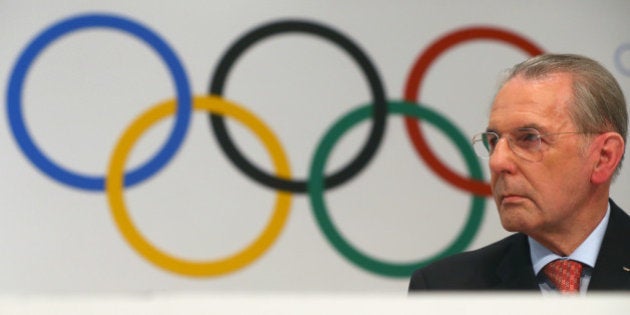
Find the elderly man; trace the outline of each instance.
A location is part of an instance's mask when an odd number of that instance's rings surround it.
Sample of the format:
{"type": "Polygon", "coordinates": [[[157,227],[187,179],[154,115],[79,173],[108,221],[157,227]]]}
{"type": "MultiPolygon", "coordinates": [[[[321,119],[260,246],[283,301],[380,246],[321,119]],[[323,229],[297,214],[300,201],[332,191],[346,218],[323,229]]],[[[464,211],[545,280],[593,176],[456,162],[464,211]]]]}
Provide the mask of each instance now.
{"type": "Polygon", "coordinates": [[[624,155],[628,116],[623,93],[613,76],[597,62],[581,56],[548,54],[535,57],[515,66],[494,98],[486,131],[473,137],[473,145],[480,156],[488,158],[494,199],[504,228],[517,233],[481,249],[456,255],[433,263],[413,273],[409,287],[410,292],[420,290],[536,290],[544,292],[582,292],[600,290],[630,290],[630,217],[609,198],[610,186],[620,167],[624,155]]]}

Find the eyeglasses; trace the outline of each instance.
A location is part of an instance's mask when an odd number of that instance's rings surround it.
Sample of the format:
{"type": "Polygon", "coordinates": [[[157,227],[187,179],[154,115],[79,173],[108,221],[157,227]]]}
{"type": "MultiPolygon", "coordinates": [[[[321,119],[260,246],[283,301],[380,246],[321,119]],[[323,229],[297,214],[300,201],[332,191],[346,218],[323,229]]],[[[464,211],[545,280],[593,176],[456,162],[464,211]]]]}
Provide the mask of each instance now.
{"type": "Polygon", "coordinates": [[[488,158],[492,155],[500,139],[504,137],[507,141],[510,148],[516,155],[525,160],[535,162],[542,160],[543,154],[541,149],[543,139],[548,136],[567,134],[587,134],[583,132],[563,132],[542,134],[537,130],[533,128],[519,128],[514,131],[504,136],[492,131],[484,132],[475,135],[472,139],[472,143],[476,153],[479,157],[488,158]]]}

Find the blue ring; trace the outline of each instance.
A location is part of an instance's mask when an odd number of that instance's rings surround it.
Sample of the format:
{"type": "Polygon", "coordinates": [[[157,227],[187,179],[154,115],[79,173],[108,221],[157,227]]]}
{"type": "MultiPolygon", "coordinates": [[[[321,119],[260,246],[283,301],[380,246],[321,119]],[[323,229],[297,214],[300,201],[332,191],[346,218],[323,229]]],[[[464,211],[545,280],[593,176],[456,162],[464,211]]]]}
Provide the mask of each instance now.
{"type": "Polygon", "coordinates": [[[630,70],[629,68],[625,68],[621,59],[622,55],[627,52],[630,53],[630,43],[626,43],[621,45],[620,45],[615,52],[615,64],[620,72],[626,76],[630,76],[630,70]]]}
{"type": "Polygon", "coordinates": [[[170,161],[183,141],[189,126],[192,107],[192,97],[188,80],[183,67],[173,50],[156,34],[145,27],[131,20],[116,16],[97,14],[93,15],[89,14],[68,18],[48,28],[37,36],[24,50],[15,65],[9,81],[7,97],[7,113],[13,135],[23,152],[34,165],[46,174],[61,183],[80,189],[95,191],[104,191],[105,176],[93,176],[83,175],[64,168],[56,164],[42,153],[40,149],[36,146],[28,132],[24,122],[21,106],[23,84],[29,68],[38,55],[51,43],[62,36],[74,31],[86,28],[99,27],[110,28],[129,33],[142,40],[158,53],[169,68],[176,87],[178,105],[175,124],[167,141],[160,150],[152,159],[125,175],[125,186],[129,187],[141,182],[154,174],[170,161]]]}

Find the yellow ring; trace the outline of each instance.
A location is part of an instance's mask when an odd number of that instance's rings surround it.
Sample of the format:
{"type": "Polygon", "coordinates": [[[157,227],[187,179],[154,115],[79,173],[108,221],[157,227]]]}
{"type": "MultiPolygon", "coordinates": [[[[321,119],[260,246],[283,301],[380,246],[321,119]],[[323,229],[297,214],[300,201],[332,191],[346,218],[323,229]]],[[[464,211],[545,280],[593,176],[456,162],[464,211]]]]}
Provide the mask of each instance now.
{"type": "MultiPolygon", "coordinates": [[[[175,100],[170,100],[159,104],[148,110],[132,123],[118,141],[111,158],[106,179],[106,192],[114,220],[119,230],[130,245],[140,254],[152,263],[162,268],[179,274],[197,277],[222,275],[240,269],[251,263],[265,252],[273,244],[280,233],[288,217],[291,200],[291,193],[281,191],[277,193],[274,212],[262,233],[254,241],[241,251],[222,259],[205,261],[194,261],[176,257],[165,252],[152,245],[140,232],[134,225],[128,213],[123,194],[124,166],[130,150],[143,133],[152,125],[162,119],[175,113],[175,100]]],[[[251,129],[263,143],[271,156],[277,175],[286,178],[290,178],[290,167],[285,153],[276,137],[270,129],[253,114],[235,104],[216,96],[198,96],[193,98],[193,109],[198,110],[203,110],[222,115],[227,115],[239,121],[251,129]]]]}

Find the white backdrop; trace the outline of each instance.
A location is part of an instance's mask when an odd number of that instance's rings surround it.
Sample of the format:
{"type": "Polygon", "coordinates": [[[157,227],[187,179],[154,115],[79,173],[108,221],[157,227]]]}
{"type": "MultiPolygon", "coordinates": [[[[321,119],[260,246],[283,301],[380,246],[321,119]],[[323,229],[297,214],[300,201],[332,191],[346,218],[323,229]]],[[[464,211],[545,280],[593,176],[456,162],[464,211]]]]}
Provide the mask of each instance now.
{"type": "MultiPolygon", "coordinates": [[[[4,109],[0,123],[0,201],[0,293],[142,292],[165,291],[329,292],[344,291],[406,292],[407,275],[389,276],[380,268],[369,269],[347,258],[329,242],[317,223],[307,193],[293,193],[289,216],[278,237],[260,257],[229,273],[195,278],[161,267],[138,253],[117,229],[106,194],[62,184],[34,165],[19,147],[7,113],[9,84],[17,62],[33,39],[56,23],[88,14],[106,14],[144,25],[171,47],[183,67],[193,95],[206,95],[213,74],[224,52],[245,33],[264,24],[290,19],[316,22],[340,32],[357,44],[378,70],[388,101],[401,100],[415,60],[434,42],[455,31],[487,26],[516,34],[546,51],[580,53],[600,61],[617,77],[626,95],[630,95],[630,1],[474,1],[269,1],[22,1],[0,1],[0,73],[4,109]]],[[[171,75],[160,58],[142,41],[120,30],[87,27],[50,42],[30,64],[20,93],[23,122],[36,146],[52,162],[82,175],[105,176],[118,138],[138,114],[176,95],[171,75]]],[[[257,183],[232,165],[211,133],[206,114],[196,111],[178,153],[162,170],[140,184],[124,190],[130,217],[143,236],[163,252],[191,261],[214,261],[237,253],[260,235],[273,211],[276,190],[257,183]]],[[[400,264],[429,259],[454,240],[466,221],[472,196],[439,178],[418,158],[399,115],[389,115],[382,143],[370,163],[350,180],[324,194],[332,221],[349,245],[385,264],[400,264]]],[[[250,111],[273,130],[286,153],[293,179],[307,179],[316,148],[327,129],[349,111],[371,102],[371,93],[362,72],[350,58],[330,42],[300,32],[269,37],[251,48],[237,60],[225,85],[224,96],[250,111]]],[[[520,49],[497,41],[473,40],[447,50],[432,64],[421,89],[422,101],[460,129],[467,138],[485,128],[487,114],[499,73],[528,55],[520,49]]],[[[226,117],[231,137],[246,157],[262,169],[273,173],[272,161],[262,144],[248,129],[226,117]]],[[[347,164],[362,147],[372,122],[365,121],[343,136],[333,151],[325,170],[328,175],[347,164]]],[[[148,131],[133,148],[127,170],[151,158],[169,136],[174,119],[168,119],[148,131]]],[[[445,134],[423,123],[431,147],[447,165],[465,176],[468,172],[461,154],[445,134]]],[[[480,227],[468,248],[475,249],[507,235],[501,228],[492,202],[488,197],[480,227]]],[[[612,197],[624,208],[630,208],[630,172],[624,170],[613,187],[612,197]]],[[[487,166],[480,160],[487,179],[487,166]]]]}

